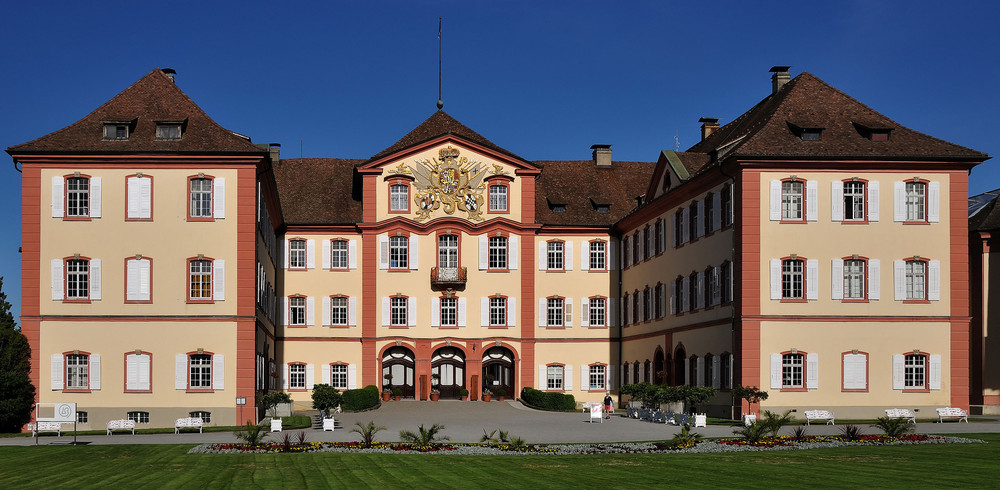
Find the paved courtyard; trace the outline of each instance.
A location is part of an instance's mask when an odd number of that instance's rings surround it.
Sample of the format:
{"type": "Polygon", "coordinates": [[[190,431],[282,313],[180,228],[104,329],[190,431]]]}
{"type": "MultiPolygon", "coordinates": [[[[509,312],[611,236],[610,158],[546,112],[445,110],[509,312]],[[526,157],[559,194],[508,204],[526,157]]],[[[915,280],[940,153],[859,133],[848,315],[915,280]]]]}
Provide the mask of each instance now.
{"type": "MultiPolygon", "coordinates": [[[[450,442],[478,442],[484,430],[502,429],[531,443],[627,442],[669,439],[681,429],[677,427],[624,418],[619,414],[601,423],[589,423],[587,414],[546,412],[529,409],[515,401],[489,403],[449,401],[429,402],[402,401],[383,403],[380,408],[368,412],[336,414],[338,429],[333,432],[305,428],[308,441],[328,441],[332,442],[357,440],[357,434],[349,432],[356,422],[366,423],[370,420],[388,429],[377,434],[377,441],[397,441],[399,431],[404,429],[413,430],[420,424],[427,426],[437,423],[447,426],[442,434],[450,437],[450,442]]],[[[237,442],[231,432],[138,435],[134,436],[119,432],[113,436],[79,436],[78,441],[93,444],[169,444],[237,442]]],[[[989,421],[968,423],[918,423],[916,432],[926,434],[1000,432],[1000,421],[994,419],[989,421]]],[[[711,425],[695,430],[707,437],[723,437],[732,436],[733,427],[726,425],[711,425]]],[[[46,435],[39,438],[39,445],[70,443],[73,439],[72,433],[61,436],[46,435]]],[[[839,426],[811,425],[807,433],[814,435],[839,434],[839,426]]],[[[25,437],[0,438],[0,446],[34,444],[33,438],[25,437]]],[[[865,433],[879,433],[878,429],[863,426],[865,433]]],[[[275,433],[269,438],[273,440],[281,436],[275,433]]],[[[791,433],[791,429],[786,427],[782,433],[791,433]]],[[[297,429],[288,432],[297,433],[297,429]]]]}

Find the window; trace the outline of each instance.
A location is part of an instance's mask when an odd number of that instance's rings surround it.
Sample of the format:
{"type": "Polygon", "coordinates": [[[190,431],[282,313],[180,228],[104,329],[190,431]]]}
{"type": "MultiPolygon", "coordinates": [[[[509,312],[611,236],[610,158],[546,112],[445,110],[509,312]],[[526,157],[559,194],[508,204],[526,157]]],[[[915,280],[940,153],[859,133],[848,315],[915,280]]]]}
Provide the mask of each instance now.
{"type": "Polygon", "coordinates": [[[212,194],[213,181],[209,178],[192,178],[190,181],[190,218],[209,218],[213,217],[212,194]]]}
{"type": "Polygon", "coordinates": [[[289,240],[289,268],[294,269],[306,269],[306,240],[289,240]]]}
{"type": "Polygon", "coordinates": [[[563,326],[564,322],[563,310],[564,308],[564,298],[547,298],[547,312],[546,316],[547,320],[546,324],[551,327],[554,326],[563,326]]]}
{"type": "Polygon", "coordinates": [[[71,217],[90,217],[90,194],[89,189],[90,179],[86,177],[70,177],[66,179],[66,216],[71,217]]]}
{"type": "Polygon", "coordinates": [[[206,411],[192,411],[194,412],[189,412],[189,416],[193,418],[201,418],[203,423],[211,423],[211,413],[206,411]]]}
{"type": "Polygon", "coordinates": [[[682,235],[684,223],[683,222],[683,213],[679,210],[674,216],[673,225],[674,223],[674,238],[673,242],[675,248],[683,244],[682,235]]]}
{"type": "Polygon", "coordinates": [[[606,326],[606,298],[598,297],[594,297],[589,299],[589,325],[592,327],[606,326]]]}
{"type": "Polygon", "coordinates": [[[733,294],[733,285],[732,262],[726,262],[721,268],[720,274],[721,300],[723,305],[733,301],[732,292],[733,294]]]}
{"type": "Polygon", "coordinates": [[[791,353],[787,354],[782,354],[782,389],[789,388],[803,388],[804,372],[804,355],[797,353],[791,353]]]}
{"type": "Polygon", "coordinates": [[[907,354],[904,359],[904,389],[922,389],[926,388],[926,375],[927,369],[926,360],[926,356],[922,354],[907,354]]]}
{"type": "Polygon", "coordinates": [[[303,364],[289,364],[289,389],[298,389],[302,390],[306,388],[306,366],[303,364]]]}
{"type": "Polygon", "coordinates": [[[700,296],[701,292],[698,287],[698,274],[693,272],[688,278],[688,297],[689,309],[693,311],[699,309],[700,305],[698,299],[700,296]]]}
{"type": "Polygon", "coordinates": [[[289,325],[306,325],[306,298],[301,296],[289,297],[289,325]]]}
{"type": "Polygon", "coordinates": [[[563,390],[563,366],[557,365],[547,366],[547,384],[546,386],[548,390],[563,390]]]}
{"type": "Polygon", "coordinates": [[[507,250],[508,241],[507,237],[499,236],[489,237],[488,248],[488,268],[492,270],[504,270],[508,269],[507,258],[508,257],[507,250]]]}
{"type": "Polygon", "coordinates": [[[653,313],[652,306],[652,293],[651,289],[647,286],[643,291],[642,296],[642,321],[649,321],[651,318],[653,313]]]}
{"type": "Polygon", "coordinates": [[[720,387],[723,389],[731,389],[732,359],[732,354],[722,353],[720,361],[720,387]]]}
{"type": "Polygon", "coordinates": [[[866,201],[865,183],[860,181],[851,181],[843,183],[844,210],[844,221],[866,221],[865,199],[866,201]]]}
{"type": "Polygon", "coordinates": [[[637,230],[632,237],[632,264],[638,264],[642,259],[642,242],[639,235],[639,231],[637,230]]]}
{"type": "Polygon", "coordinates": [[[151,259],[141,257],[126,258],[126,302],[147,302],[151,301],[151,259]]]}
{"type": "Polygon", "coordinates": [[[905,182],[905,199],[906,221],[926,221],[926,184],[923,182],[905,182]]]}
{"type": "Polygon", "coordinates": [[[457,298],[440,298],[440,318],[441,326],[457,326],[457,298]]]}
{"type": "Polygon", "coordinates": [[[189,356],[189,387],[192,389],[212,389],[212,359],[210,355],[204,354],[194,354],[189,356]]]}
{"type": "Polygon", "coordinates": [[[720,267],[713,267],[706,270],[707,282],[707,287],[706,296],[708,299],[708,306],[714,306],[720,304],[722,299],[721,276],[720,267]]]}
{"type": "Polygon", "coordinates": [[[630,324],[630,318],[629,314],[630,306],[630,297],[628,293],[625,293],[622,297],[622,311],[623,323],[626,325],[630,324]]]}
{"type": "Polygon", "coordinates": [[[405,236],[393,236],[389,238],[389,265],[390,269],[408,269],[409,238],[405,236]]]}
{"type": "Polygon", "coordinates": [[[622,238],[622,257],[623,267],[629,267],[630,263],[631,253],[631,242],[630,237],[626,236],[622,238]]]}
{"type": "Polygon", "coordinates": [[[489,297],[489,321],[490,326],[507,326],[507,298],[503,297],[489,297]]]}
{"type": "Polygon", "coordinates": [[[703,386],[714,386],[714,357],[711,353],[704,355],[703,361],[704,367],[704,371],[703,386]]]}
{"type": "Polygon", "coordinates": [[[340,326],[344,326],[348,325],[348,297],[338,296],[339,297],[330,297],[331,325],[340,326]]]}
{"type": "Polygon", "coordinates": [[[865,268],[866,264],[864,260],[848,259],[843,261],[844,267],[844,288],[843,295],[844,299],[864,299],[866,290],[865,283],[865,268]]]}
{"type": "Polygon", "coordinates": [[[454,235],[440,235],[438,238],[438,268],[455,268],[459,267],[458,250],[458,236],[454,235]]]}
{"type": "Polygon", "coordinates": [[[155,138],[158,140],[177,140],[181,139],[181,124],[177,123],[157,123],[155,138]]]}
{"type": "Polygon", "coordinates": [[[714,206],[714,195],[710,192],[704,199],[705,216],[704,217],[704,229],[703,234],[706,235],[710,233],[715,229],[714,216],[715,211],[714,206]]]}
{"type": "Polygon", "coordinates": [[[508,189],[506,185],[498,184],[489,185],[489,212],[504,212],[508,211],[508,189]]]}
{"type": "Polygon", "coordinates": [[[923,300],[927,299],[926,292],[927,277],[926,270],[926,263],[921,260],[910,260],[905,262],[905,285],[906,291],[905,300],[923,300]]]}
{"type": "Polygon", "coordinates": [[[803,188],[804,186],[802,181],[785,181],[781,183],[781,219],[791,221],[799,221],[803,220],[803,188]]]}
{"type": "Polygon", "coordinates": [[[344,390],[348,389],[348,365],[342,364],[335,364],[330,366],[331,378],[331,386],[336,389],[340,390],[344,390]]]}
{"type": "Polygon", "coordinates": [[[664,250],[665,243],[664,242],[665,235],[664,230],[664,223],[662,219],[657,219],[654,225],[654,253],[657,255],[661,254],[664,250]]]}
{"type": "Polygon", "coordinates": [[[103,129],[104,129],[103,140],[127,140],[129,136],[129,124],[125,123],[105,123],[103,129]]]}
{"type": "Polygon", "coordinates": [[[134,422],[138,424],[149,424],[149,412],[141,411],[131,411],[127,413],[127,419],[134,422]]]}
{"type": "Polygon", "coordinates": [[[842,391],[849,392],[864,392],[868,391],[868,354],[857,350],[842,353],[842,391]]]}
{"type": "Polygon", "coordinates": [[[592,391],[604,391],[606,386],[606,366],[602,365],[591,365],[589,368],[589,381],[588,388],[592,391]]]}
{"type": "Polygon", "coordinates": [[[732,187],[728,184],[723,186],[721,193],[721,205],[722,225],[723,227],[732,225],[734,217],[733,214],[733,204],[732,187]]]}
{"type": "Polygon", "coordinates": [[[638,291],[634,291],[632,295],[632,303],[631,307],[632,311],[632,324],[638,324],[641,320],[640,303],[641,299],[638,291]]]}
{"type": "Polygon", "coordinates": [[[68,354],[65,356],[66,362],[66,389],[71,390],[83,390],[90,389],[89,378],[89,355],[83,354],[68,354]]]}
{"type": "Polygon", "coordinates": [[[607,256],[606,252],[607,242],[601,241],[593,241],[589,243],[589,270],[606,270],[607,266],[606,262],[607,256]]]}
{"type": "Polygon", "coordinates": [[[564,242],[556,241],[549,241],[547,244],[547,270],[564,270],[564,242]]]}
{"type": "Polygon", "coordinates": [[[683,288],[683,278],[677,277],[673,283],[672,294],[672,300],[673,304],[672,309],[672,314],[680,314],[684,312],[686,308],[683,299],[684,299],[683,288]]]}
{"type": "Polygon", "coordinates": [[[652,256],[654,252],[653,243],[653,234],[652,234],[649,226],[646,226],[643,231],[644,253],[644,258],[648,259],[652,256]]]}
{"type": "Polygon", "coordinates": [[[331,269],[348,269],[348,260],[349,256],[348,247],[348,241],[344,240],[335,240],[330,243],[331,256],[330,261],[331,269]]]}
{"type": "Polygon", "coordinates": [[[781,286],[781,299],[804,299],[804,274],[803,261],[796,259],[786,259],[781,262],[782,267],[781,286]]]}
{"type": "Polygon", "coordinates": [[[699,219],[698,207],[696,203],[692,203],[689,207],[688,218],[688,236],[691,241],[696,240],[700,236],[698,227],[699,219]]]}
{"type": "Polygon", "coordinates": [[[698,373],[698,356],[693,355],[688,359],[687,374],[687,384],[690,386],[699,386],[698,373]]]}
{"type": "Polygon", "coordinates": [[[90,284],[89,283],[89,261],[84,259],[70,259],[66,261],[66,300],[84,300],[89,299],[90,284]]]}
{"type": "Polygon", "coordinates": [[[212,260],[191,260],[189,264],[189,298],[192,300],[212,300],[212,260]]]}
{"type": "Polygon", "coordinates": [[[390,186],[390,212],[409,212],[409,186],[402,183],[397,183],[390,186]]]}
{"type": "Polygon", "coordinates": [[[664,286],[662,283],[658,283],[654,289],[653,305],[654,303],[653,313],[654,318],[662,318],[664,315],[664,286]]]}
{"type": "Polygon", "coordinates": [[[407,326],[407,308],[408,298],[400,296],[390,297],[390,326],[407,326]]]}
{"type": "Polygon", "coordinates": [[[801,139],[804,141],[819,141],[821,138],[821,129],[815,128],[802,128],[801,133],[801,139]]]}
{"type": "Polygon", "coordinates": [[[88,423],[88,412],[84,411],[77,411],[77,423],[88,423]]]}

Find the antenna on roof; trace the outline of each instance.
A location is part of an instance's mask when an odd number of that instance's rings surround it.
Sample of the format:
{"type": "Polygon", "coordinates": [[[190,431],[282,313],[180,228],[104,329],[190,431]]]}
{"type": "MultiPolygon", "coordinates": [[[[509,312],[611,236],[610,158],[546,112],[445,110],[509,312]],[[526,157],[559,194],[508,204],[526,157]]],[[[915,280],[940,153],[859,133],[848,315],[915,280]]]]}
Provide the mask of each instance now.
{"type": "Polygon", "coordinates": [[[439,16],[439,29],[438,33],[439,47],[439,98],[436,105],[439,111],[443,108],[442,89],[442,40],[441,42],[442,34],[442,17],[439,16]]]}
{"type": "Polygon", "coordinates": [[[675,144],[675,151],[679,151],[680,150],[679,133],[680,132],[675,131],[675,138],[674,136],[675,144]]]}

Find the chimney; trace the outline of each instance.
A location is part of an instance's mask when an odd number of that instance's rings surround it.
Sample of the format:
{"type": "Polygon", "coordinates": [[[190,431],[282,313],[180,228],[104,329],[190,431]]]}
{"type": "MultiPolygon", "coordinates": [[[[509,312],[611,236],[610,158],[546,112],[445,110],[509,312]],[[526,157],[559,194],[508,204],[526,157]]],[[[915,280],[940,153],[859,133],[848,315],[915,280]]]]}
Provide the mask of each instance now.
{"type": "Polygon", "coordinates": [[[719,129],[718,118],[701,117],[698,121],[702,123],[701,130],[701,138],[703,142],[706,139],[717,130],[719,129]]]}
{"type": "Polygon", "coordinates": [[[272,164],[279,162],[280,143],[270,143],[268,146],[270,157],[272,164]]]}
{"type": "Polygon", "coordinates": [[[594,164],[595,163],[598,168],[609,168],[612,166],[611,153],[612,155],[611,145],[606,145],[596,144],[591,146],[594,164]]]}
{"type": "Polygon", "coordinates": [[[772,94],[775,94],[791,79],[789,71],[790,66],[773,66],[769,71],[773,74],[771,79],[772,81],[772,94]]]}
{"type": "Polygon", "coordinates": [[[175,82],[176,71],[174,69],[168,68],[163,68],[161,71],[173,82],[175,82]]]}

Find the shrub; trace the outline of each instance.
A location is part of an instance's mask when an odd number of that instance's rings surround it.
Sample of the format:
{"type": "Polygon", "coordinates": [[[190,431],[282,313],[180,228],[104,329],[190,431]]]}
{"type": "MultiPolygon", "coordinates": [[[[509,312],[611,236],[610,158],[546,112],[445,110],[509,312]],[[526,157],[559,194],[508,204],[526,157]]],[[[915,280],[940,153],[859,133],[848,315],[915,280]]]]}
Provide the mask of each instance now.
{"type": "Polygon", "coordinates": [[[559,411],[576,411],[576,403],[573,395],[553,392],[544,392],[527,387],[522,390],[521,398],[523,402],[530,406],[541,409],[559,411]]]}
{"type": "Polygon", "coordinates": [[[376,433],[387,429],[383,426],[376,426],[373,421],[370,421],[364,425],[359,422],[355,422],[356,427],[351,429],[351,432],[359,434],[361,438],[360,444],[364,447],[371,447],[372,443],[374,442],[376,433]]]}
{"type": "Polygon", "coordinates": [[[282,403],[291,403],[291,398],[286,392],[275,391],[264,394],[259,401],[268,413],[269,411],[271,418],[276,416],[275,410],[278,405],[282,403]]]}
{"type": "Polygon", "coordinates": [[[770,430],[769,426],[763,421],[756,421],[748,425],[733,430],[733,433],[741,437],[751,444],[761,441],[770,430]]]}
{"type": "Polygon", "coordinates": [[[425,429],[424,424],[418,425],[418,431],[414,432],[406,430],[402,430],[399,434],[402,441],[403,442],[425,446],[434,444],[450,439],[446,436],[440,436],[437,434],[446,427],[441,424],[434,424],[430,427],[425,429]]]}
{"type": "Polygon", "coordinates": [[[345,390],[341,396],[342,400],[342,409],[348,411],[360,411],[369,409],[378,405],[380,397],[377,387],[372,386],[368,386],[362,389],[345,390]]]}
{"type": "Polygon", "coordinates": [[[795,441],[800,442],[807,440],[807,431],[806,426],[802,426],[800,425],[795,428],[793,432],[793,437],[795,441]]]}
{"type": "Polygon", "coordinates": [[[855,441],[859,439],[863,433],[860,427],[853,425],[847,425],[840,428],[840,436],[846,441],[855,441]]]}
{"type": "Polygon", "coordinates": [[[469,396],[469,390],[464,388],[460,390],[459,395],[463,397],[465,397],[469,396]]]}
{"type": "Polygon", "coordinates": [[[313,408],[321,411],[325,417],[329,415],[330,411],[334,409],[342,403],[342,396],[338,390],[327,384],[318,384],[313,386],[312,396],[313,408]]]}
{"type": "Polygon", "coordinates": [[[392,391],[392,395],[395,397],[401,397],[403,393],[401,388],[394,388],[392,391]]]}
{"type": "Polygon", "coordinates": [[[907,419],[898,417],[894,418],[884,416],[878,418],[876,423],[873,426],[883,431],[887,437],[894,438],[900,437],[910,432],[914,428],[907,419]]]}
{"type": "Polygon", "coordinates": [[[690,432],[690,424],[684,424],[681,428],[681,432],[675,435],[670,442],[668,447],[672,449],[683,449],[695,446],[702,439],[702,434],[690,432]]]}
{"type": "Polygon", "coordinates": [[[763,410],[762,415],[763,413],[764,418],[762,422],[765,426],[772,437],[777,436],[781,428],[791,422],[792,418],[791,414],[791,410],[786,411],[782,416],[768,410],[763,410]]]}
{"type": "Polygon", "coordinates": [[[253,447],[259,446],[268,433],[264,430],[264,426],[253,423],[248,421],[242,428],[234,432],[235,437],[244,444],[253,447]]]}

